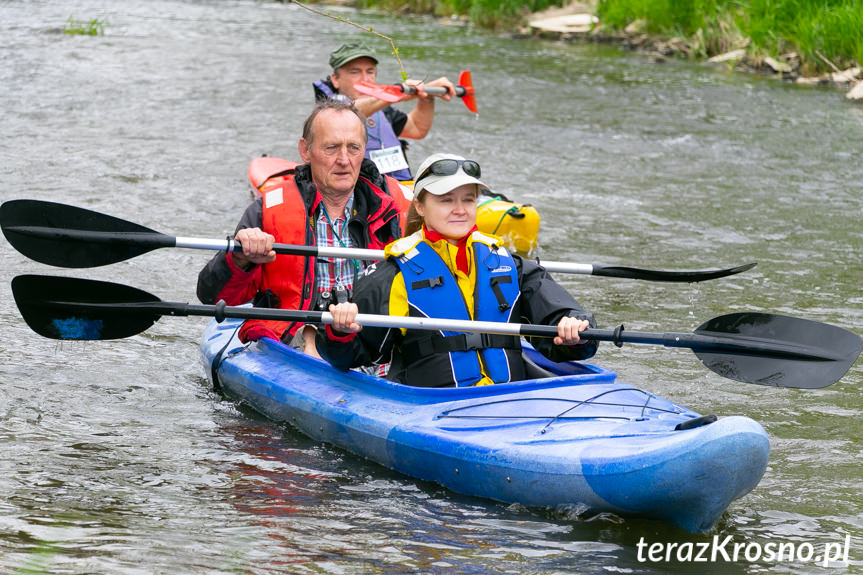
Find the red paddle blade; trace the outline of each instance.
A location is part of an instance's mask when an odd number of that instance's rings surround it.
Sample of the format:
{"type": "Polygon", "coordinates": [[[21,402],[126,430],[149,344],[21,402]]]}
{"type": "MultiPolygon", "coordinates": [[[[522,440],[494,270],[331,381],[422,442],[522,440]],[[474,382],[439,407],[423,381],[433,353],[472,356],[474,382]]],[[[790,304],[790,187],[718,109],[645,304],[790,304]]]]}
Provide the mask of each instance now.
{"type": "Polygon", "coordinates": [[[390,103],[396,103],[411,96],[404,93],[400,85],[379,85],[364,81],[354,83],[354,89],[358,92],[381,100],[390,103]]]}
{"type": "Polygon", "coordinates": [[[458,83],[464,90],[464,95],[462,96],[462,100],[468,109],[475,114],[478,113],[470,71],[468,70],[464,70],[460,73],[458,83]]]}

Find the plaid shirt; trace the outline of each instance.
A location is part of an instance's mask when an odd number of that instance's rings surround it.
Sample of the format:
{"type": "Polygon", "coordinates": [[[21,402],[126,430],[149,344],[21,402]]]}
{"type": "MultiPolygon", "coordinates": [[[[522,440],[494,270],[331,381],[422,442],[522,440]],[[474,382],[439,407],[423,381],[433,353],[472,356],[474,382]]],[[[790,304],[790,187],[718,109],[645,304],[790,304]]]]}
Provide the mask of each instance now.
{"type": "MultiPolygon", "coordinates": [[[[316,266],[317,286],[318,293],[333,292],[338,285],[346,288],[348,294],[352,293],[353,284],[356,278],[364,268],[361,261],[338,258],[332,258],[316,257],[316,266]]],[[[316,240],[318,246],[337,247],[353,247],[347,227],[347,223],[352,215],[353,196],[351,196],[342,215],[335,220],[330,219],[322,203],[316,226],[316,240]]],[[[391,364],[385,363],[353,369],[371,375],[385,377],[391,364]]]]}
{"type": "MultiPolygon", "coordinates": [[[[336,286],[343,286],[350,294],[355,278],[363,269],[361,261],[339,258],[332,258],[316,257],[316,264],[317,290],[319,294],[325,292],[334,292],[336,286]]],[[[326,209],[321,202],[318,218],[316,222],[316,240],[318,246],[331,247],[353,247],[347,225],[352,213],[354,199],[352,195],[346,205],[343,213],[333,221],[331,215],[327,214],[326,209]]]]}

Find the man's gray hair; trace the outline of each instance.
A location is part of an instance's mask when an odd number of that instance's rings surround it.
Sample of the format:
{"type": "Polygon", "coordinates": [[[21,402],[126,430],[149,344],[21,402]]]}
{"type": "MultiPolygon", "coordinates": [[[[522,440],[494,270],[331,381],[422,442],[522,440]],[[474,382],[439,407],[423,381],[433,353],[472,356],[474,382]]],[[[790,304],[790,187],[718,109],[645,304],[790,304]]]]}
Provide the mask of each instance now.
{"type": "Polygon", "coordinates": [[[368,137],[366,118],[354,105],[347,97],[343,96],[326,100],[318,103],[304,122],[302,137],[308,146],[312,145],[314,138],[313,123],[318,114],[325,110],[344,111],[349,111],[358,117],[362,126],[363,136],[363,140],[367,145],[368,137]]]}

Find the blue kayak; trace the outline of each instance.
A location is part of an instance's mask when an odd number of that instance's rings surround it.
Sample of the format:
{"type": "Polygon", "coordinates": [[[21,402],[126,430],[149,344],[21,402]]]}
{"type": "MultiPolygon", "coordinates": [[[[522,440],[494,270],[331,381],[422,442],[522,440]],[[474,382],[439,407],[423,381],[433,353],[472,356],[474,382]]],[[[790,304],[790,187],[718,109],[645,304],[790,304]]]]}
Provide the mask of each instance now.
{"type": "Polygon", "coordinates": [[[616,373],[584,362],[552,363],[525,344],[525,357],[546,377],[492,386],[457,388],[413,388],[357,372],[339,372],[325,363],[268,338],[245,346],[236,337],[240,319],[208,324],[201,342],[201,360],[209,375],[228,397],[241,400],[271,419],[291,424],[310,437],[331,444],[414,478],[435,482],[459,493],[528,506],[558,508],[572,506],[593,511],[665,520],[694,533],[710,529],[732,501],[754,489],[765,471],[769,452],[768,436],[758,422],[737,415],[714,420],[615,379],[616,373]]]}

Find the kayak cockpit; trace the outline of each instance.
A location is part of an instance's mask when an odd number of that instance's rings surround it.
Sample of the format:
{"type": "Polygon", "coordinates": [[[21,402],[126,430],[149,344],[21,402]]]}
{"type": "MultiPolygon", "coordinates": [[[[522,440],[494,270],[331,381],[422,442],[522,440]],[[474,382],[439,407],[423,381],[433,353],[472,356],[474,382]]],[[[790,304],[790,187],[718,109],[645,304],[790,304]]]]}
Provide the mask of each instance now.
{"type": "Polygon", "coordinates": [[[266,355],[280,356],[279,360],[273,361],[283,370],[297,370],[307,373],[313,372],[329,380],[338,379],[348,385],[377,388],[376,393],[388,395],[425,396],[435,402],[482,396],[489,396],[541,388],[607,383],[613,382],[616,378],[616,373],[596,365],[580,362],[555,363],[546,358],[525,341],[522,342],[524,356],[530,379],[479,387],[453,387],[429,388],[409,386],[357,371],[337,372],[326,361],[304,354],[280,342],[267,339],[251,344],[243,344],[236,336],[241,320],[228,319],[220,323],[213,321],[201,346],[202,357],[211,367],[211,379],[224,359],[248,349],[251,353],[256,349],[264,350],[266,355]]]}

